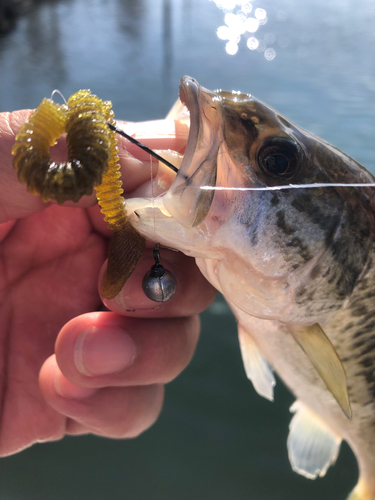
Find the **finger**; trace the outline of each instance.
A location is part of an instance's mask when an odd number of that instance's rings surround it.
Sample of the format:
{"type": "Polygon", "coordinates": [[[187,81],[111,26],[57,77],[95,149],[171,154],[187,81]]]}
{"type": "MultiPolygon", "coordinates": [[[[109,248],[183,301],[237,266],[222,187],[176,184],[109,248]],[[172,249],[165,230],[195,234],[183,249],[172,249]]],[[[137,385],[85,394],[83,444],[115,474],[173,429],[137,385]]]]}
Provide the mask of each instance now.
{"type": "Polygon", "coordinates": [[[84,429],[100,435],[116,438],[127,438],[137,436],[152,425],[160,413],[163,401],[164,390],[161,385],[155,385],[139,387],[128,387],[124,388],[110,387],[96,390],[79,387],[66,379],[57,366],[55,357],[51,356],[44,364],[40,372],[39,381],[41,390],[48,404],[61,414],[66,416],[80,424],[79,426],[71,426],[75,431],[79,430],[84,433],[84,429]]]}
{"type": "Polygon", "coordinates": [[[86,388],[96,388],[110,386],[125,386],[163,384],[172,380],[185,368],[192,358],[198,338],[200,325],[198,317],[150,320],[123,317],[110,312],[87,313],[76,318],[66,324],[59,334],[56,344],[56,357],[60,370],[71,382],[86,388]]]}
{"type": "MultiPolygon", "coordinates": [[[[172,120],[155,120],[155,121],[131,123],[118,122],[117,127],[138,140],[152,149],[165,150],[169,149],[179,153],[183,152],[186,146],[189,130],[187,125],[178,121],[172,120]]],[[[156,159],[151,158],[149,154],[117,133],[117,136],[123,183],[124,193],[130,193],[134,191],[143,184],[150,181],[151,176],[155,179],[158,173],[159,167],[159,163],[156,159]]],[[[162,180],[169,185],[175,174],[171,175],[166,166],[163,173],[162,180]]]]}
{"type": "MultiPolygon", "coordinates": [[[[181,253],[165,249],[161,251],[161,264],[176,277],[177,286],[175,294],[167,302],[156,302],[149,299],[145,294],[142,288],[142,282],[145,275],[155,263],[151,248],[145,251],[132,274],[127,281],[119,295],[112,300],[102,299],[107,308],[119,314],[137,317],[159,318],[164,317],[179,317],[188,316],[202,312],[213,302],[217,292],[203,276],[197,267],[194,260],[181,253]]],[[[99,277],[99,284],[106,267],[105,263],[99,277]]]]}
{"type": "Polygon", "coordinates": [[[69,417],[66,419],[65,430],[65,434],[78,436],[79,435],[84,435],[92,433],[91,429],[90,429],[84,425],[73,419],[69,417]]]}
{"type": "MultiPolygon", "coordinates": [[[[186,146],[189,133],[189,126],[185,123],[171,119],[165,119],[142,122],[118,122],[118,128],[121,129],[129,135],[135,138],[140,142],[146,145],[151,149],[159,149],[157,150],[169,149],[181,153],[186,146]]],[[[126,140],[127,147],[127,151],[135,157],[143,161],[149,161],[150,157],[148,153],[144,151],[134,144],[126,140]]]]}

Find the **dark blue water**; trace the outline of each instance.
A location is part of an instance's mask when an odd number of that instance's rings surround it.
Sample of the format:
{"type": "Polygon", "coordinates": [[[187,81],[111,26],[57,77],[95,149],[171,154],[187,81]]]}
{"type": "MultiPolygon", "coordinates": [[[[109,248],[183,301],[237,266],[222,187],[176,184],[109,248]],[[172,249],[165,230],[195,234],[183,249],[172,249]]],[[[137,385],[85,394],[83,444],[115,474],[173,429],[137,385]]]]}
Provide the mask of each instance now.
{"type": "MultiPolygon", "coordinates": [[[[252,16],[256,8],[266,9],[268,21],[252,34],[268,52],[247,49],[245,36],[241,35],[237,54],[230,55],[225,52],[226,42],[217,38],[215,30],[224,23],[224,13],[210,0],[57,0],[48,2],[41,1],[20,19],[12,32],[0,40],[0,111],[34,107],[56,87],[67,96],[81,88],[89,88],[104,99],[112,99],[117,118],[128,120],[146,120],[165,116],[177,97],[179,77],[188,73],[206,87],[241,90],[255,95],[301,125],[331,142],[374,171],[375,167],[375,3],[371,0],[304,0],[254,0],[252,16]],[[277,55],[268,61],[265,54],[277,55]]],[[[164,410],[158,423],[147,433],[133,441],[113,441],[93,437],[69,438],[58,443],[38,445],[22,453],[0,461],[0,500],[97,500],[101,499],[162,500],[343,500],[356,481],[356,463],[347,446],[343,446],[337,463],[322,480],[310,481],[292,472],[287,459],[286,443],[292,398],[279,382],[276,388],[276,401],[272,404],[257,396],[243,373],[234,321],[221,298],[203,316],[203,333],[195,358],[187,370],[168,387],[164,410]]]]}

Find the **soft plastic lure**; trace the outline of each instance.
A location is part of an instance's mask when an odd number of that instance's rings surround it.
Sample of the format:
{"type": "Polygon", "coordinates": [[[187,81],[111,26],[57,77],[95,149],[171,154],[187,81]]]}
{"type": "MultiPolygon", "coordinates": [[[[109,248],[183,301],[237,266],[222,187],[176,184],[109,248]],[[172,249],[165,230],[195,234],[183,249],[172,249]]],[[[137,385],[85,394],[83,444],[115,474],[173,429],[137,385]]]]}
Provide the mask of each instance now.
{"type": "Polygon", "coordinates": [[[87,90],[80,90],[69,98],[66,105],[58,105],[50,99],[44,99],[30,118],[21,128],[12,151],[14,155],[13,165],[17,172],[20,182],[26,184],[29,191],[35,194],[39,194],[44,202],[54,198],[60,204],[68,200],[77,201],[84,195],[92,193],[93,188],[101,183],[103,174],[108,170],[108,163],[111,153],[111,139],[106,122],[114,117],[110,102],[104,102],[87,90]],[[52,160],[49,149],[64,132],[67,132],[68,158],[66,162],[57,163],[52,160]]]}
{"type": "Polygon", "coordinates": [[[107,123],[115,126],[114,113],[111,109],[112,103],[108,101],[103,101],[88,90],[80,90],[69,98],[66,105],[58,105],[50,99],[44,99],[26,123],[22,126],[12,150],[14,156],[13,165],[18,174],[18,179],[27,186],[28,191],[39,195],[44,202],[54,199],[60,204],[70,200],[76,202],[84,195],[90,195],[95,187],[99,204],[104,217],[113,233],[109,254],[107,270],[101,284],[101,294],[108,299],[113,299],[121,290],[126,281],[133,271],[145,247],[145,239],[131,226],[125,209],[118,154],[117,141],[114,131],[108,127],[107,123]],[[56,163],[51,158],[49,149],[65,131],[67,132],[68,160],[62,163],[56,163]]]}

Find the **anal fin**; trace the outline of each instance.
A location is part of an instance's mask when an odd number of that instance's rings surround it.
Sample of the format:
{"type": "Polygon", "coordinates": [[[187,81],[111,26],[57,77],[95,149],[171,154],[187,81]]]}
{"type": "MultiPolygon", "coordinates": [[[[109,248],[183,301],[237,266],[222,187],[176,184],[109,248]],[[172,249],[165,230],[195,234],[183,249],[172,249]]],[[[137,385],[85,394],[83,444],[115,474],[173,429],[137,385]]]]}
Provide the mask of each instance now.
{"type": "Polygon", "coordinates": [[[239,323],[238,328],[239,342],[245,370],[247,376],[251,381],[258,394],[273,402],[273,388],[276,383],[273,373],[268,363],[261,353],[254,341],[250,333],[239,323]]]}
{"type": "Polygon", "coordinates": [[[291,421],[289,428],[289,434],[287,442],[289,460],[294,471],[310,479],[314,479],[317,477],[323,477],[330,466],[335,463],[339,452],[341,441],[341,437],[336,434],[316,415],[299,401],[295,401],[290,410],[295,413],[291,421]]]}

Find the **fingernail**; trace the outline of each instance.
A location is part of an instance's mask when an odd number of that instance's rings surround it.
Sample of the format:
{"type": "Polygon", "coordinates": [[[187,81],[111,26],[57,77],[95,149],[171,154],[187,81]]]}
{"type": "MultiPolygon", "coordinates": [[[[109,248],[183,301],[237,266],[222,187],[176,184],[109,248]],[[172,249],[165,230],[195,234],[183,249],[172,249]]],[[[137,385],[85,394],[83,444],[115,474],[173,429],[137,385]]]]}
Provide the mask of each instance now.
{"type": "Polygon", "coordinates": [[[68,399],[83,399],[88,397],[95,393],[97,389],[83,387],[76,385],[71,382],[57,369],[55,373],[54,383],[56,392],[61,396],[68,399]]]}
{"type": "Polygon", "coordinates": [[[110,327],[104,329],[93,326],[87,328],[81,332],[77,339],[74,350],[74,361],[78,371],[87,376],[93,376],[117,373],[132,365],[136,355],[136,348],[131,338],[122,328],[110,327]]]}

